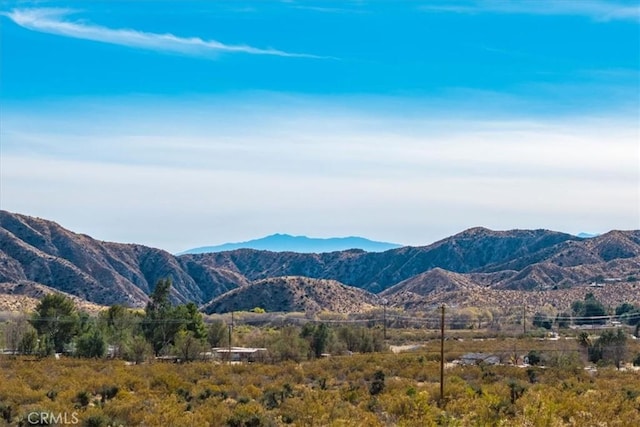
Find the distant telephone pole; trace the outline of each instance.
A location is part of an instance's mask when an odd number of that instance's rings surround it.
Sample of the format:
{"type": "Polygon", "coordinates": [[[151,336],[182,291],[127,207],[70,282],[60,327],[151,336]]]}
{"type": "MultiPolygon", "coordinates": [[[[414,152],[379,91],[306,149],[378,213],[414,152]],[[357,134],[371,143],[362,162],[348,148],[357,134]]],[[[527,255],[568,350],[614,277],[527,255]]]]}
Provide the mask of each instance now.
{"type": "Polygon", "coordinates": [[[387,330],[386,311],[387,304],[388,302],[386,298],[382,300],[383,304],[383,338],[386,342],[387,336],[387,330]]]}
{"type": "Polygon", "coordinates": [[[234,323],[234,313],[232,310],[231,315],[231,321],[228,327],[228,362],[231,363],[231,355],[232,339],[232,335],[234,323]]]}
{"type": "Polygon", "coordinates": [[[526,301],[523,297],[523,311],[522,316],[523,316],[522,320],[523,326],[523,335],[526,335],[526,301]]]}
{"type": "Polygon", "coordinates": [[[441,320],[440,324],[441,328],[440,344],[440,404],[442,405],[444,401],[444,335],[445,325],[444,320],[445,322],[445,306],[446,305],[442,304],[441,309],[441,320]]]}

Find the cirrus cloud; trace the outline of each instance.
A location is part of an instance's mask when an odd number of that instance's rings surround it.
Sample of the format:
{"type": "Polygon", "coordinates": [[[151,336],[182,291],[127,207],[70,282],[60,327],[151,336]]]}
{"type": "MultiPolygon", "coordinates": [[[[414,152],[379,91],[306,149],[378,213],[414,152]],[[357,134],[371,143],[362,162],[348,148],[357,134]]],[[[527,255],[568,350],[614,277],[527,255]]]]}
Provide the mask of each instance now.
{"type": "Polygon", "coordinates": [[[295,53],[269,48],[259,48],[247,45],[235,45],[227,44],[214,40],[207,40],[197,37],[180,37],[170,33],[161,34],[128,29],[114,29],[84,22],[68,20],[68,16],[75,11],[67,9],[55,8],[31,8],[29,9],[16,9],[2,14],[18,25],[28,30],[72,38],[80,39],[172,54],[181,54],[204,57],[210,57],[223,53],[242,53],[247,54],[320,59],[324,57],[309,54],[295,53]]]}

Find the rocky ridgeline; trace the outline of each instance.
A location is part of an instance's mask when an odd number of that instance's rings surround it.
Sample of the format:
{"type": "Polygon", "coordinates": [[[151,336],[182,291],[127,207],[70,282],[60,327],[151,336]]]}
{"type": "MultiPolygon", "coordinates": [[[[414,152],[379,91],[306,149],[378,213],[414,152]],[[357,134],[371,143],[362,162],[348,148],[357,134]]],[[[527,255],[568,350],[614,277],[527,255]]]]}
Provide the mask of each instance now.
{"type": "MultiPolygon", "coordinates": [[[[91,303],[106,305],[117,303],[135,307],[144,306],[157,281],[170,276],[173,281],[172,300],[182,303],[193,301],[212,312],[250,305],[282,311],[303,310],[359,310],[377,303],[384,297],[394,306],[412,308],[435,302],[459,304],[486,299],[491,305],[501,300],[496,292],[546,292],[549,298],[577,287],[589,285],[596,277],[610,285],[618,285],[622,282],[633,283],[640,275],[640,231],[613,231],[588,240],[550,230],[525,230],[493,231],[478,226],[424,247],[404,247],[377,253],[352,250],[315,254],[240,249],[227,252],[175,256],[163,250],[139,245],[104,242],[65,229],[54,222],[0,210],[0,283],[41,285],[68,293],[91,303]]],[[[14,286],[0,287],[2,295],[19,295],[14,286]]]]}

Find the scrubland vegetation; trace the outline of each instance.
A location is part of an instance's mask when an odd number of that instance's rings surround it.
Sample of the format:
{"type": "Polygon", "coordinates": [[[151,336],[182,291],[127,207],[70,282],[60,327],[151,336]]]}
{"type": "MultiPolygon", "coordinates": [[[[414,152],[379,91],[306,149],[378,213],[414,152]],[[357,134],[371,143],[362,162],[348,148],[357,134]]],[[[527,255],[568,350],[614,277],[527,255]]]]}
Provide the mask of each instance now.
{"type": "Polygon", "coordinates": [[[83,426],[339,426],[520,425],[533,426],[640,425],[640,372],[633,369],[640,364],[638,307],[629,304],[607,309],[590,294],[573,304],[570,313],[558,313],[546,306],[526,314],[521,307],[505,309],[449,308],[446,315],[444,395],[440,396],[440,311],[407,314],[390,309],[352,316],[320,312],[313,315],[264,313],[259,307],[249,313],[237,313],[231,326],[230,316],[215,316],[204,319],[193,304],[173,306],[169,302],[170,281],[159,282],[145,311],[114,306],[94,317],[76,311],[70,301],[58,295],[44,297],[33,315],[0,324],[0,347],[11,349],[0,360],[0,425],[35,425],[29,414],[52,414],[55,420],[39,421],[39,425],[64,425],[59,416],[83,426]],[[212,347],[224,347],[230,344],[267,348],[259,362],[234,364],[224,358],[210,359],[212,347]],[[462,363],[470,352],[491,356],[495,362],[479,361],[462,363]],[[615,313],[616,325],[606,315],[615,313]]]}
{"type": "Polygon", "coordinates": [[[407,353],[374,353],[316,359],[300,362],[236,364],[197,362],[185,364],[163,363],[127,364],[120,360],[104,360],[4,357],[0,362],[0,414],[6,425],[27,425],[25,416],[34,411],[52,413],[76,413],[81,426],[269,426],[290,425],[313,426],[365,426],[492,425],[575,426],[596,425],[619,426],[640,425],[640,384],[637,372],[617,370],[613,367],[603,367],[595,371],[584,370],[577,342],[543,343],[534,339],[507,340],[473,341],[447,341],[447,359],[451,360],[470,349],[510,353],[536,348],[545,365],[523,367],[500,365],[446,366],[444,399],[440,402],[437,342],[423,350],[407,353]]]}

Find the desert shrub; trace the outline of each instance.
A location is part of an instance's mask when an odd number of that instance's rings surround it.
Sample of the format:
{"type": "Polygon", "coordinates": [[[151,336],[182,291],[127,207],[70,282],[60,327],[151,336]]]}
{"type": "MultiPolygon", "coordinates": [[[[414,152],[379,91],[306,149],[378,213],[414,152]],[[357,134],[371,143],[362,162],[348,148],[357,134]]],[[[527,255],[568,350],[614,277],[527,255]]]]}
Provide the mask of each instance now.
{"type": "Polygon", "coordinates": [[[85,419],[83,423],[83,427],[105,427],[109,424],[109,420],[107,416],[103,415],[91,415],[86,418],[85,419]]]}
{"type": "Polygon", "coordinates": [[[230,427],[275,427],[276,425],[275,421],[265,413],[263,408],[253,401],[251,404],[239,405],[234,409],[233,413],[226,421],[226,425],[230,427]]]}
{"type": "Polygon", "coordinates": [[[89,405],[91,396],[90,395],[87,391],[84,390],[77,393],[75,398],[74,401],[76,403],[76,407],[86,407],[89,405]]]}
{"type": "Polygon", "coordinates": [[[268,388],[264,393],[261,400],[265,408],[269,410],[276,408],[281,404],[284,399],[284,396],[281,390],[276,389],[272,388],[268,388]]]}
{"type": "Polygon", "coordinates": [[[537,365],[542,361],[541,356],[539,352],[535,350],[531,350],[527,355],[528,361],[530,365],[537,365]]]}
{"type": "Polygon", "coordinates": [[[14,413],[14,407],[10,403],[2,402],[0,400],[0,417],[9,424],[12,421],[14,413]]]}
{"type": "Polygon", "coordinates": [[[522,383],[517,380],[513,379],[508,380],[508,385],[510,392],[510,400],[513,405],[516,401],[518,399],[523,395],[526,390],[526,388],[522,383]]]}
{"type": "Polygon", "coordinates": [[[384,390],[385,386],[385,375],[383,371],[379,370],[374,373],[373,378],[369,386],[369,393],[373,396],[379,394],[384,390]]]}
{"type": "Polygon", "coordinates": [[[113,399],[117,394],[119,390],[119,387],[115,385],[104,385],[98,390],[98,394],[100,394],[101,398],[101,403],[104,403],[103,404],[108,400],[113,399]]]}
{"type": "MultiPolygon", "coordinates": [[[[177,425],[337,425],[398,426],[449,425],[565,425],[572,417],[577,425],[640,425],[639,419],[636,373],[606,369],[593,374],[583,370],[576,340],[556,341],[516,340],[467,341],[448,340],[445,344],[448,358],[468,352],[515,352],[533,348],[545,358],[546,369],[505,366],[453,366],[445,371],[445,402],[439,407],[439,381],[438,342],[428,343],[424,348],[412,353],[369,353],[273,364],[260,363],[233,365],[196,362],[182,365],[159,363],[127,365],[117,360],[87,360],[71,358],[33,360],[29,358],[0,357],[0,416],[13,418],[11,422],[0,418],[0,425],[14,425],[19,417],[35,408],[80,414],[80,425],[90,419],[98,425],[177,425]]],[[[280,337],[281,329],[263,331],[266,340],[280,337]]],[[[640,350],[640,344],[629,339],[629,351],[635,356],[640,350]]]]}

